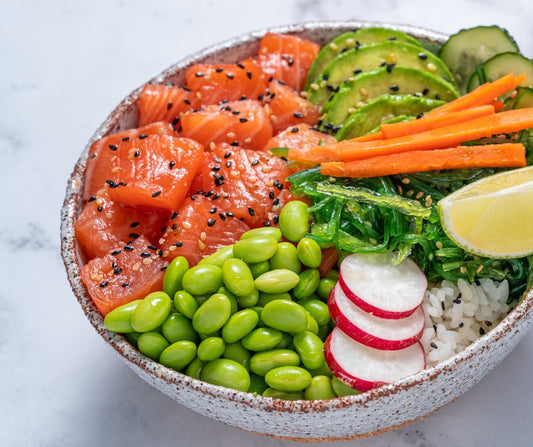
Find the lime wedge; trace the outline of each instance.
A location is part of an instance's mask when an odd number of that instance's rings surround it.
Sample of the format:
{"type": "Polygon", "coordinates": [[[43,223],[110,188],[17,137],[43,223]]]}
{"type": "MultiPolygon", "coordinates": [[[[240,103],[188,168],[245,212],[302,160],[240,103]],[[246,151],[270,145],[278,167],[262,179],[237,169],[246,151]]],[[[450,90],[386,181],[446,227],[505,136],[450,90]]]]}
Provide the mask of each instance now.
{"type": "Polygon", "coordinates": [[[533,166],[531,166],[490,176],[465,186],[441,200],[437,204],[442,226],[448,237],[465,250],[481,256],[493,258],[517,258],[533,254],[533,166]]]}

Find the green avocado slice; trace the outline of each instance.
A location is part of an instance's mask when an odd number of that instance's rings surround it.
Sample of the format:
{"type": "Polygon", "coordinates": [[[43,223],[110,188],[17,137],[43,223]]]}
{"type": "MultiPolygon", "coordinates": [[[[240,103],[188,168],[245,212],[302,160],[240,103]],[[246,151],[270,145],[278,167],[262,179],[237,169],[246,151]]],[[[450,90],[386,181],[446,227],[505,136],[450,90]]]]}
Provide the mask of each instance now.
{"type": "Polygon", "coordinates": [[[310,85],[320,74],[333,59],[348,49],[370,44],[381,42],[388,40],[406,42],[416,46],[423,47],[419,41],[403,32],[385,28],[377,27],[371,27],[347,32],[337,37],[323,47],[309,70],[304,90],[308,90],[310,85]]]}
{"type": "Polygon", "coordinates": [[[341,140],[358,137],[379,129],[380,124],[384,122],[397,122],[392,120],[407,115],[415,117],[445,103],[444,101],[409,95],[391,95],[387,94],[376,97],[367,104],[360,107],[349,116],[336,136],[337,140],[341,140]]]}
{"type": "Polygon", "coordinates": [[[351,113],[357,108],[367,103],[373,98],[385,94],[408,94],[422,96],[427,98],[448,101],[458,98],[458,91],[450,84],[435,76],[417,69],[400,66],[396,66],[390,71],[383,67],[358,75],[351,81],[344,83],[330,101],[324,104],[323,109],[326,113],[320,124],[321,128],[332,132],[338,131],[351,113]]]}
{"type": "Polygon", "coordinates": [[[421,70],[439,77],[448,82],[455,88],[452,74],[443,62],[435,55],[413,44],[397,41],[386,41],[379,43],[368,45],[358,48],[353,48],[337,56],[323,71],[315,82],[310,85],[308,100],[314,104],[321,105],[328,100],[342,83],[359,74],[385,65],[389,71],[395,66],[405,66],[421,70]]]}

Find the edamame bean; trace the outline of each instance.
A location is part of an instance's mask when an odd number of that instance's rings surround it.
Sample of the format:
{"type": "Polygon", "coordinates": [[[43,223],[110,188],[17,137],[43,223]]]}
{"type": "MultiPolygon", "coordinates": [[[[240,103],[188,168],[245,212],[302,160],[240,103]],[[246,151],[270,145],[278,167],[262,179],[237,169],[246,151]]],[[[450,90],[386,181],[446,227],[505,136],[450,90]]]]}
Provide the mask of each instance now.
{"type": "Polygon", "coordinates": [[[240,240],[234,244],[234,249],[233,251],[235,256],[247,263],[257,263],[269,260],[277,250],[278,242],[273,237],[254,237],[252,238],[244,239],[240,240]]]}
{"type": "Polygon", "coordinates": [[[248,265],[240,259],[232,258],[225,261],[222,267],[222,278],[226,288],[236,296],[243,296],[251,294],[255,288],[254,279],[248,265]]]}
{"type": "Polygon", "coordinates": [[[183,340],[174,343],[167,347],[160,355],[159,362],[163,365],[178,371],[182,370],[184,368],[195,358],[197,349],[195,344],[190,341],[183,340]]]}
{"type": "Polygon", "coordinates": [[[276,349],[271,351],[260,352],[253,355],[250,360],[250,370],[254,373],[263,376],[272,369],[283,366],[298,366],[300,363],[300,359],[298,355],[295,351],[286,349],[276,349]]]}
{"type": "Polygon", "coordinates": [[[308,269],[299,274],[299,280],[298,284],[294,288],[293,293],[296,298],[301,299],[306,298],[310,296],[315,292],[318,287],[320,280],[320,272],[316,269],[308,269]]]}
{"type": "Polygon", "coordinates": [[[268,303],[264,306],[261,317],[266,325],[277,330],[292,333],[297,333],[305,330],[308,324],[308,314],[303,307],[292,301],[284,300],[276,300],[268,303]]]}
{"type": "Polygon", "coordinates": [[[306,331],[310,332],[313,334],[318,335],[319,328],[318,324],[314,318],[306,311],[307,315],[307,322],[306,331]]]}
{"type": "Polygon", "coordinates": [[[182,278],[185,273],[189,268],[189,264],[186,258],[182,256],[179,256],[174,259],[171,262],[167,267],[164,277],[163,282],[163,291],[169,295],[169,297],[174,297],[176,292],[182,289],[182,278]]]}
{"type": "Polygon", "coordinates": [[[323,326],[328,324],[330,320],[330,316],[328,306],[323,302],[319,300],[313,299],[301,300],[303,301],[298,302],[306,311],[310,313],[313,318],[315,319],[319,326],[323,326]]]}
{"type": "Polygon", "coordinates": [[[321,265],[322,257],[322,251],[319,245],[315,240],[306,237],[301,239],[298,243],[297,248],[297,252],[298,258],[300,262],[310,268],[316,268],[321,265]]]}
{"type": "Polygon", "coordinates": [[[198,295],[194,296],[194,298],[198,306],[201,306],[206,301],[210,298],[211,294],[206,294],[204,295],[198,295]]]}
{"type": "Polygon", "coordinates": [[[292,243],[288,242],[279,243],[276,251],[270,260],[270,265],[272,269],[287,269],[299,274],[301,271],[302,266],[297,254],[297,249],[292,243]]]}
{"type": "Polygon", "coordinates": [[[269,370],[265,376],[265,382],[272,388],[283,391],[301,391],[308,387],[311,382],[312,378],[311,374],[306,370],[297,366],[282,366],[269,370]]]}
{"type": "Polygon", "coordinates": [[[198,336],[192,325],[191,320],[184,316],[178,313],[171,313],[162,325],[162,332],[165,338],[171,343],[186,340],[196,343],[198,336]]]}
{"type": "Polygon", "coordinates": [[[259,295],[259,299],[257,304],[262,307],[263,307],[268,303],[275,300],[282,299],[292,301],[292,298],[290,293],[286,292],[275,294],[270,294],[262,292],[260,292],[259,295]]]}
{"type": "Polygon", "coordinates": [[[331,378],[333,377],[333,374],[330,369],[326,361],[324,361],[322,365],[318,368],[314,369],[310,369],[309,371],[313,377],[319,375],[323,375],[328,377],[331,378]]]}
{"type": "Polygon", "coordinates": [[[288,240],[293,242],[297,242],[304,237],[305,237],[309,230],[309,217],[310,215],[307,209],[308,205],[304,202],[296,200],[287,203],[282,209],[279,216],[279,227],[284,237],[288,240]]]}
{"type": "Polygon", "coordinates": [[[258,395],[261,395],[268,387],[268,386],[264,380],[264,377],[260,376],[256,374],[250,373],[250,386],[248,390],[248,392],[258,395]]]}
{"type": "Polygon", "coordinates": [[[318,295],[324,300],[327,300],[331,291],[336,284],[337,281],[333,279],[326,277],[325,277],[320,280],[317,290],[318,295]]]}
{"type": "Polygon", "coordinates": [[[189,269],[184,275],[182,281],[183,289],[193,295],[201,295],[214,293],[223,285],[222,280],[222,269],[216,265],[208,264],[201,265],[198,265],[189,269]]]}
{"type": "Polygon", "coordinates": [[[130,320],[133,313],[139,304],[143,300],[135,300],[120,306],[116,308],[107,314],[104,319],[104,324],[107,329],[114,332],[121,333],[130,333],[135,332],[131,325],[130,320]]]}
{"type": "Polygon", "coordinates": [[[260,327],[262,328],[257,328],[244,337],[242,338],[241,342],[244,347],[249,350],[258,352],[272,349],[279,344],[283,337],[281,332],[275,329],[267,327],[260,327]]]}
{"type": "Polygon", "coordinates": [[[255,279],[261,275],[262,274],[268,272],[271,268],[269,261],[263,261],[263,262],[248,264],[249,267],[253,277],[255,279]]]}
{"type": "Polygon", "coordinates": [[[335,269],[331,269],[325,276],[325,278],[332,279],[336,282],[339,278],[339,271],[335,269]]]}
{"type": "Polygon", "coordinates": [[[198,265],[214,265],[218,267],[222,267],[222,266],[225,261],[234,257],[233,250],[233,245],[229,245],[221,248],[212,254],[204,258],[198,262],[198,265]]]}
{"type": "Polygon", "coordinates": [[[292,342],[293,336],[290,334],[286,332],[282,332],[282,340],[276,345],[275,349],[285,349],[289,348],[289,350],[292,346],[292,342]]]}
{"type": "Polygon", "coordinates": [[[196,379],[200,380],[201,374],[202,369],[205,364],[205,362],[204,362],[197,357],[195,357],[187,367],[185,371],[185,374],[196,379]]]}
{"type": "Polygon", "coordinates": [[[336,396],[340,397],[348,395],[356,395],[361,393],[361,392],[352,388],[348,385],[336,377],[334,377],[336,376],[332,377],[331,382],[332,388],[336,396]]]}
{"type": "Polygon", "coordinates": [[[324,375],[317,375],[312,378],[310,384],[305,390],[304,395],[307,400],[322,400],[331,399],[337,397],[332,388],[331,382],[330,378],[324,375]]]}
{"type": "Polygon", "coordinates": [[[255,286],[253,290],[250,294],[241,296],[238,297],[238,302],[240,307],[243,308],[251,307],[256,305],[258,301],[259,297],[259,291],[255,286]]]}
{"type": "Polygon", "coordinates": [[[165,320],[169,314],[172,303],[171,298],[164,292],[160,291],[151,293],[144,298],[137,306],[131,316],[130,323],[133,329],[138,332],[147,332],[152,331],[160,326],[165,320]]]}
{"type": "Polygon", "coordinates": [[[198,308],[198,304],[192,295],[187,292],[182,290],[175,293],[174,298],[174,305],[177,311],[189,319],[191,319],[198,308]]]}
{"type": "Polygon", "coordinates": [[[125,334],[125,336],[126,340],[133,346],[137,348],[138,348],[138,338],[140,337],[141,333],[137,332],[129,332],[125,334]]]}
{"type": "Polygon", "coordinates": [[[287,269],[275,269],[261,275],[255,279],[255,285],[259,291],[269,293],[280,293],[287,292],[297,285],[300,278],[295,272],[287,269]]]}
{"type": "Polygon", "coordinates": [[[232,360],[226,359],[216,359],[204,365],[201,374],[201,380],[213,384],[246,392],[250,386],[250,377],[248,371],[240,364],[232,360]]]}
{"type": "Polygon", "coordinates": [[[318,327],[318,331],[316,335],[324,342],[331,331],[329,324],[327,324],[318,327]]]}
{"type": "Polygon", "coordinates": [[[223,339],[219,337],[210,337],[205,339],[198,345],[197,354],[199,359],[203,361],[208,362],[216,359],[222,356],[225,350],[225,344],[223,339]]]}
{"type": "Polygon", "coordinates": [[[222,337],[226,343],[235,343],[252,331],[257,325],[259,318],[258,314],[253,309],[244,309],[239,311],[231,316],[222,329],[222,337]]]}
{"type": "Polygon", "coordinates": [[[264,327],[266,326],[261,317],[262,313],[263,307],[259,306],[253,306],[249,308],[254,311],[258,314],[258,317],[259,319],[257,324],[256,327],[264,327]]]}
{"type": "Polygon", "coordinates": [[[276,399],[291,400],[304,400],[304,392],[300,391],[290,392],[278,390],[271,388],[267,388],[262,395],[264,397],[268,397],[276,399]]]}
{"type": "Polygon", "coordinates": [[[238,311],[238,302],[235,296],[227,288],[223,286],[218,289],[217,293],[220,293],[226,296],[227,296],[230,301],[231,305],[231,314],[233,314],[238,311]]]}
{"type": "Polygon", "coordinates": [[[240,238],[241,240],[246,239],[260,237],[270,237],[276,240],[276,241],[280,241],[282,236],[281,232],[278,228],[274,227],[260,227],[249,230],[242,234],[240,238]]]}
{"type": "Polygon", "coordinates": [[[295,335],[293,339],[294,348],[300,357],[302,362],[305,367],[311,370],[321,367],[325,360],[323,350],[324,344],[318,336],[308,331],[302,332],[295,335]]]}
{"type": "Polygon", "coordinates": [[[217,293],[213,295],[198,308],[194,315],[192,321],[193,327],[199,334],[210,334],[222,328],[229,318],[231,313],[231,304],[229,299],[225,295],[217,293]]]}
{"type": "Polygon", "coordinates": [[[140,352],[153,360],[157,361],[159,359],[160,355],[169,345],[169,342],[158,332],[152,331],[143,333],[139,336],[137,344],[140,352]]]}
{"type": "Polygon", "coordinates": [[[245,369],[249,370],[249,367],[251,355],[249,351],[245,348],[244,348],[240,342],[235,343],[227,343],[223,355],[223,357],[237,362],[242,365],[245,369]]]}

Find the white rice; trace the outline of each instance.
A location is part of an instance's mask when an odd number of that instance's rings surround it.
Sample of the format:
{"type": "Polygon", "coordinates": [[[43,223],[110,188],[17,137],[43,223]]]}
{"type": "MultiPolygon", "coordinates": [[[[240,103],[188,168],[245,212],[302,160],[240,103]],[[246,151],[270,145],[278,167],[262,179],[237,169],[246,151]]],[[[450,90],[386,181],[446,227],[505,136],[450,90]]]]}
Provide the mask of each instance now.
{"type": "Polygon", "coordinates": [[[475,284],[470,284],[463,280],[459,280],[457,284],[445,280],[439,286],[427,290],[422,304],[426,319],[425,327],[421,341],[426,353],[427,367],[431,367],[461,351],[474,341],[497,325],[510,311],[510,307],[506,304],[509,293],[509,286],[507,281],[498,282],[488,279],[481,279],[475,284]]]}

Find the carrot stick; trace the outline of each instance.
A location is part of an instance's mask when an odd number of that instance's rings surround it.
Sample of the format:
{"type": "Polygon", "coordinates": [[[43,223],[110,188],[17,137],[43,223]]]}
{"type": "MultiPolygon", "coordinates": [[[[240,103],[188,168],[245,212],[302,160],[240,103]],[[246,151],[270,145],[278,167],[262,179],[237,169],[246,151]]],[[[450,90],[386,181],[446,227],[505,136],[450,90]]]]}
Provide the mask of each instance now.
{"type": "Polygon", "coordinates": [[[481,105],[490,104],[496,98],[516,88],[526,77],[522,74],[516,77],[511,73],[494,81],[483,84],[472,91],[454,100],[432,110],[427,115],[434,115],[462,110],[468,108],[481,105]]]}
{"type": "Polygon", "coordinates": [[[334,161],[349,161],[377,156],[410,151],[438,149],[453,147],[464,142],[494,135],[514,132],[533,127],[533,108],[522,109],[506,111],[474,119],[464,122],[453,124],[416,134],[391,139],[365,142],[354,142],[347,140],[335,144],[303,148],[296,148],[288,150],[288,159],[302,161],[313,163],[318,163],[334,161]]]}
{"type": "Polygon", "coordinates": [[[379,140],[384,138],[381,130],[376,132],[368,134],[363,135],[352,139],[352,141],[362,142],[369,141],[374,141],[379,140]]]}
{"type": "Polygon", "coordinates": [[[447,125],[461,122],[496,113],[493,105],[483,105],[455,112],[435,115],[427,115],[411,121],[387,124],[381,124],[381,131],[385,139],[389,139],[419,133],[447,125]]]}
{"type": "Polygon", "coordinates": [[[525,149],[522,144],[510,143],[475,146],[460,146],[452,148],[423,151],[413,151],[396,154],[372,157],[367,159],[348,162],[338,162],[322,163],[321,168],[321,174],[337,177],[352,177],[356,178],[380,176],[445,169],[475,168],[490,167],[521,167],[526,166],[525,149]]]}

